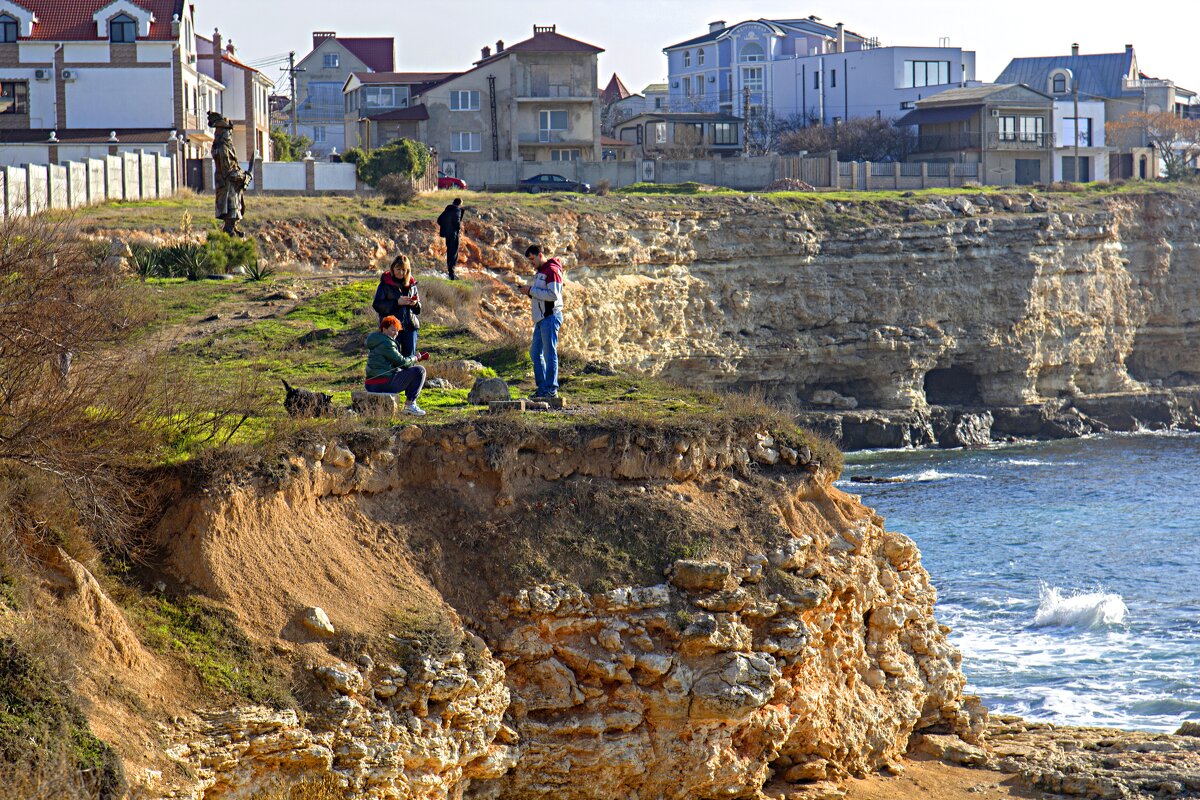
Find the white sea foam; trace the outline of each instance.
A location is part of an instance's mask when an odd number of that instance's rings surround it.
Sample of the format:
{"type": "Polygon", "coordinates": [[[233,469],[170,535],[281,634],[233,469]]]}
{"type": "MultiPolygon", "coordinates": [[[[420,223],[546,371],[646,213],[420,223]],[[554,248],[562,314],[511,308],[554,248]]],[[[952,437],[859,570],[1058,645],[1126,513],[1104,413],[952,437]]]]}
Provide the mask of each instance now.
{"type": "Polygon", "coordinates": [[[1043,585],[1038,608],[1033,621],[1034,627],[1065,627],[1094,628],[1121,624],[1129,611],[1121,596],[1113,593],[1094,592],[1065,595],[1060,589],[1043,585]]]}
{"type": "Polygon", "coordinates": [[[903,474],[896,476],[906,482],[930,482],[954,479],[972,479],[987,480],[989,476],[969,473],[943,472],[937,469],[929,469],[918,472],[903,474]]]}

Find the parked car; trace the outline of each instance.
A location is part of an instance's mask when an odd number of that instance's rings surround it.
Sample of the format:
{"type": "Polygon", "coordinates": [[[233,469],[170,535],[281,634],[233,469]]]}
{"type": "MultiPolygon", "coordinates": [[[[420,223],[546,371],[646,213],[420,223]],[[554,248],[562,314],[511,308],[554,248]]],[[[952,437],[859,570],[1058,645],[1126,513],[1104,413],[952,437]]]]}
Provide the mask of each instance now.
{"type": "Polygon", "coordinates": [[[446,175],[445,173],[439,170],[438,173],[438,189],[458,189],[465,190],[468,188],[467,184],[464,180],[446,175]]]}
{"type": "Polygon", "coordinates": [[[590,184],[569,180],[560,175],[552,174],[539,174],[520,181],[520,189],[533,193],[552,191],[570,191],[587,193],[591,191],[590,184]]]}

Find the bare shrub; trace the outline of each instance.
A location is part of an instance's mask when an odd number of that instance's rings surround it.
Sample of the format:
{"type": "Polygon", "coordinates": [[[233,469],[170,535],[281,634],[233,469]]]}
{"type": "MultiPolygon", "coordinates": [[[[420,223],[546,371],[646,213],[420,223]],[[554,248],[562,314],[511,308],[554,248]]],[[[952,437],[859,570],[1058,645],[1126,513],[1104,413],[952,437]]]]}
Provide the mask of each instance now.
{"type": "Polygon", "coordinates": [[[325,778],[306,781],[288,786],[274,788],[253,796],[252,800],[349,800],[353,795],[335,778],[330,776],[325,778]]]}
{"type": "Polygon", "coordinates": [[[380,179],[376,188],[383,196],[386,203],[404,205],[413,202],[419,195],[410,178],[400,174],[389,174],[380,179]]]}
{"type": "Polygon", "coordinates": [[[594,193],[598,196],[607,196],[611,191],[611,182],[607,179],[601,179],[596,184],[594,188],[594,193]]]}
{"type": "Polygon", "coordinates": [[[440,378],[446,380],[457,388],[468,388],[473,385],[477,372],[461,361],[440,362],[432,361],[426,366],[428,378],[440,378]]]}

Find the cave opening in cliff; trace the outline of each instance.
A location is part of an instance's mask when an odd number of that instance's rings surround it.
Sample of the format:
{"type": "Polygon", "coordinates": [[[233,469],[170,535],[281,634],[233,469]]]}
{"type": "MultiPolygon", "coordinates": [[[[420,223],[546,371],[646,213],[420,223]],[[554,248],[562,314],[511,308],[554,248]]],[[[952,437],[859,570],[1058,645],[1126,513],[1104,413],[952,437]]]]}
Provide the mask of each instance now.
{"type": "Polygon", "coordinates": [[[956,364],[946,368],[939,368],[928,371],[924,378],[924,389],[926,401],[929,405],[943,405],[966,406],[982,404],[978,377],[968,368],[956,364]]]}

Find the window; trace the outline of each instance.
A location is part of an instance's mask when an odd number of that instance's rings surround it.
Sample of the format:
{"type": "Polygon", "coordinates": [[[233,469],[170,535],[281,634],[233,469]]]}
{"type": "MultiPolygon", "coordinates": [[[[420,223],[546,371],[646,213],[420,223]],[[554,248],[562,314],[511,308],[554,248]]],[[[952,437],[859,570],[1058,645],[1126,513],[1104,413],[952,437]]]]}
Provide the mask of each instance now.
{"type": "Polygon", "coordinates": [[[1016,116],[1002,116],[998,118],[999,141],[1016,141],[1016,116]]]}
{"type": "Polygon", "coordinates": [[[0,43],[11,43],[17,41],[19,33],[19,27],[17,21],[9,14],[0,15],[0,43]]]}
{"type": "Polygon", "coordinates": [[[325,126],[313,126],[313,140],[314,144],[324,144],[327,140],[327,132],[325,126]]]}
{"type": "Polygon", "coordinates": [[[734,123],[714,123],[712,126],[712,142],[716,145],[735,145],[738,143],[737,128],[734,123]]]}
{"type": "Polygon", "coordinates": [[[655,108],[657,109],[661,109],[662,105],[662,98],[660,97],[656,97],[655,100],[655,108]]]}
{"type": "Polygon", "coordinates": [[[704,84],[705,79],[703,75],[695,76],[695,95],[702,98],[706,90],[704,84]]]}
{"type": "Polygon", "coordinates": [[[691,65],[691,53],[689,50],[685,50],[683,54],[683,66],[688,69],[691,65]]]}
{"type": "Polygon", "coordinates": [[[480,108],[480,92],[476,90],[450,91],[450,110],[457,111],[478,111],[480,108]]]}
{"type": "Polygon", "coordinates": [[[821,73],[817,71],[814,71],[813,76],[813,89],[818,91],[821,87],[821,73]]]}
{"type": "Polygon", "coordinates": [[[910,110],[915,108],[915,103],[912,101],[904,101],[900,103],[900,110],[910,110]]]}
{"type": "Polygon", "coordinates": [[[1026,142],[1041,143],[1043,135],[1044,117],[1026,117],[1024,116],[1020,118],[1020,135],[1021,141],[1026,142]]]}
{"type": "Polygon", "coordinates": [[[658,123],[654,123],[655,133],[655,142],[658,144],[665,144],[667,140],[666,122],[660,122],[658,123]]]}
{"type": "Polygon", "coordinates": [[[1066,75],[1059,73],[1053,76],[1052,93],[1057,94],[1065,94],[1067,91],[1067,80],[1066,75]]]}
{"type": "Polygon", "coordinates": [[[28,82],[6,82],[0,83],[0,114],[11,114],[15,115],[28,114],[28,82]]]}
{"type": "Polygon", "coordinates": [[[744,62],[758,62],[765,61],[765,54],[762,46],[753,42],[742,45],[740,52],[740,60],[744,62]]]}
{"type": "Polygon", "coordinates": [[[950,61],[910,61],[906,60],[903,87],[910,88],[941,85],[950,83],[950,61]]]}
{"type": "Polygon", "coordinates": [[[336,69],[340,67],[340,58],[338,54],[334,53],[324,55],[323,65],[325,69],[336,69]]]}
{"type": "Polygon", "coordinates": [[[137,25],[133,18],[125,14],[120,14],[109,20],[109,34],[110,42],[115,43],[128,43],[135,42],[137,37],[137,25]]]}
{"type": "Polygon", "coordinates": [[[685,97],[690,97],[692,93],[692,85],[690,79],[685,77],[682,82],[682,86],[685,97]]]}
{"type": "Polygon", "coordinates": [[[551,149],[551,161],[578,161],[581,157],[581,151],[578,149],[551,149]]]}
{"type": "Polygon", "coordinates": [[[697,63],[699,67],[705,65],[705,52],[703,48],[702,48],[697,51],[697,63]]]}
{"type": "Polygon", "coordinates": [[[451,134],[451,152],[481,152],[481,135],[477,132],[458,131],[451,134]]]}
{"type": "Polygon", "coordinates": [[[1092,119],[1067,117],[1063,121],[1063,146],[1073,146],[1077,143],[1083,147],[1092,147],[1092,119]]]}
{"type": "Polygon", "coordinates": [[[568,130],[568,116],[566,110],[541,110],[539,114],[539,141],[548,142],[553,140],[553,133],[568,130]]]}
{"type": "Polygon", "coordinates": [[[764,89],[764,67],[742,67],[742,82],[743,88],[753,92],[762,92],[764,89]]]}

